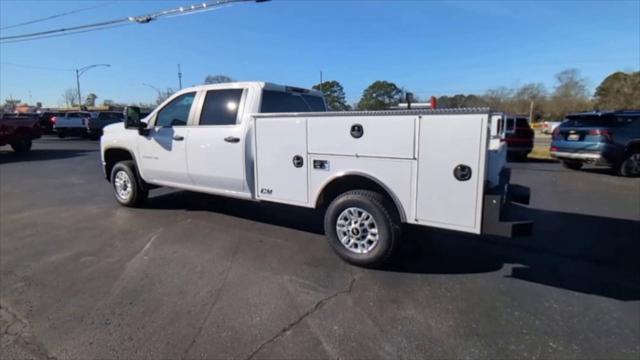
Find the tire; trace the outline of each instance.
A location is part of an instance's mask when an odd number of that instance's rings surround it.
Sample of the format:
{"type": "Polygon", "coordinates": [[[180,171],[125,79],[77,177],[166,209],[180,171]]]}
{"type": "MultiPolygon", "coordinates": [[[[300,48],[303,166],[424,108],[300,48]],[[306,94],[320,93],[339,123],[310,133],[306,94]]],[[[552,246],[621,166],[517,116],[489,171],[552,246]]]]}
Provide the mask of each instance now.
{"type": "Polygon", "coordinates": [[[32,140],[28,138],[22,138],[11,144],[12,149],[17,153],[25,153],[30,151],[32,146],[32,140]]]}
{"type": "Polygon", "coordinates": [[[581,162],[573,161],[562,161],[563,166],[568,169],[575,170],[579,170],[581,169],[583,165],[581,162]]]}
{"type": "Polygon", "coordinates": [[[619,170],[619,174],[626,177],[640,177],[640,150],[634,150],[627,155],[624,160],[620,165],[619,170]]]}
{"type": "Polygon", "coordinates": [[[138,207],[148,198],[148,189],[145,188],[132,160],[119,162],[112,168],[110,180],[114,190],[114,195],[117,201],[122,205],[128,207],[138,207]]]}
{"type": "Polygon", "coordinates": [[[60,130],[58,131],[57,132],[57,136],[60,138],[65,138],[67,135],[66,131],[60,130]]]}
{"type": "Polygon", "coordinates": [[[342,194],[333,200],[326,210],[324,220],[324,227],[326,236],[330,245],[336,254],[348,263],[358,266],[369,267],[377,267],[383,264],[391,257],[398,245],[401,235],[400,221],[395,207],[386,200],[384,196],[374,191],[362,190],[354,190],[342,194]],[[372,229],[377,229],[377,237],[373,234],[372,229]],[[345,239],[346,245],[341,239],[345,239]]]}

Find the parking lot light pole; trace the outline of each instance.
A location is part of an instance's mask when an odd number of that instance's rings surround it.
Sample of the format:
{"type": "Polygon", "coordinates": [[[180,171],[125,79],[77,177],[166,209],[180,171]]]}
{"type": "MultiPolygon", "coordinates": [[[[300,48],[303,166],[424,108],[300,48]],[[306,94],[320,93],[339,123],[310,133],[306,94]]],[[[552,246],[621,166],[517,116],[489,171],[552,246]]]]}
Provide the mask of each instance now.
{"type": "Polygon", "coordinates": [[[80,84],[80,83],[79,79],[81,75],[87,71],[92,68],[102,66],[109,67],[112,65],[108,64],[95,64],[87,66],[77,69],[76,70],[77,91],[78,99],[78,104],[81,109],[82,106],[80,84]]]}
{"type": "Polygon", "coordinates": [[[158,88],[152,85],[146,83],[142,83],[142,85],[149,87],[153,89],[158,93],[158,97],[162,96],[161,95],[161,90],[158,88]]]}

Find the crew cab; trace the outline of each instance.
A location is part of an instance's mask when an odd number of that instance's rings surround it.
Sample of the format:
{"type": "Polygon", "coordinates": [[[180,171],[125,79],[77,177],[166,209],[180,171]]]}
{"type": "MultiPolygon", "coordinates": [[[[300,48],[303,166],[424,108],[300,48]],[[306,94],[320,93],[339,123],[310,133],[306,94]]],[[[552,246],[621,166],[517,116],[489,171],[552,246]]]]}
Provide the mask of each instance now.
{"type": "Polygon", "coordinates": [[[86,126],[88,121],[92,115],[90,112],[78,111],[66,113],[64,116],[56,116],[52,118],[54,130],[60,138],[64,138],[68,136],[84,136],[87,134],[87,130],[86,126]]]}
{"type": "Polygon", "coordinates": [[[390,257],[400,241],[403,222],[476,234],[512,236],[529,233],[532,224],[528,221],[506,221],[505,212],[510,201],[528,203],[528,189],[509,185],[509,169],[505,167],[506,150],[503,130],[497,125],[504,121],[504,115],[492,113],[489,109],[455,109],[328,112],[321,93],[311,90],[260,82],[242,82],[198,86],[179,91],[141,120],[138,116],[139,109],[132,107],[125,109],[125,122],[106,126],[101,141],[102,164],[106,178],[112,185],[115,198],[121,205],[132,207],[141,205],[153,187],[163,186],[248,200],[272,202],[323,210],[325,234],[333,250],[346,261],[361,266],[379,266],[390,257]]]}
{"type": "Polygon", "coordinates": [[[554,130],[550,150],[551,156],[562,161],[563,165],[569,169],[578,170],[585,164],[610,167],[614,169],[621,175],[631,177],[640,177],[640,111],[618,111],[592,112],[569,115],[561,125],[554,130]]]}
{"type": "Polygon", "coordinates": [[[10,145],[16,153],[24,153],[29,151],[32,146],[32,140],[41,137],[41,131],[38,117],[28,117],[11,114],[3,114],[0,118],[0,146],[10,145]]]}

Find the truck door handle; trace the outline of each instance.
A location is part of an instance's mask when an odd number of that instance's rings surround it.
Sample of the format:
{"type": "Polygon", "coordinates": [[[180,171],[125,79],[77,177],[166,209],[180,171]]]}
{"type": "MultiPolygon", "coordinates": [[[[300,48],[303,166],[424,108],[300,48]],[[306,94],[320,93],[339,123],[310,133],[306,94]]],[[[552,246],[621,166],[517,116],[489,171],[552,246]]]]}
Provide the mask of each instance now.
{"type": "Polygon", "coordinates": [[[231,143],[237,143],[241,140],[237,137],[229,136],[225,138],[224,141],[231,143]]]}
{"type": "Polygon", "coordinates": [[[180,141],[184,140],[184,137],[180,135],[175,135],[171,138],[174,138],[172,139],[176,141],[180,141]]]}

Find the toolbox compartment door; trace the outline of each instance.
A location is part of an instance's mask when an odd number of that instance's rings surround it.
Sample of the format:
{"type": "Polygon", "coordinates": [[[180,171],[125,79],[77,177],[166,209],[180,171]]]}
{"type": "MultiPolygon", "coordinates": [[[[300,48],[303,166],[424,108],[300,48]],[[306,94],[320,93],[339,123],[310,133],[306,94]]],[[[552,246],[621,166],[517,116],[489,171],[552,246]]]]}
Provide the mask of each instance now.
{"type": "Polygon", "coordinates": [[[308,206],[308,167],[307,144],[307,120],[303,118],[259,118],[255,118],[256,156],[256,197],[261,200],[272,201],[297,205],[308,206]]]}
{"type": "Polygon", "coordinates": [[[416,211],[417,222],[424,225],[479,234],[481,229],[482,208],[488,135],[488,114],[435,114],[422,116],[419,121],[417,198],[416,211]]]}
{"type": "Polygon", "coordinates": [[[309,153],[313,154],[392,158],[405,159],[414,159],[414,140],[416,116],[405,115],[383,116],[365,116],[322,116],[309,118],[309,153]]]}

